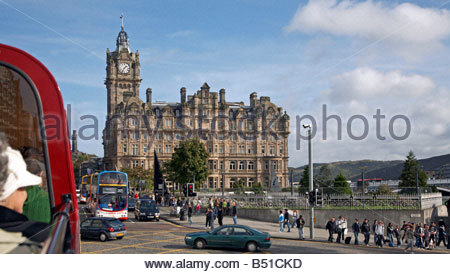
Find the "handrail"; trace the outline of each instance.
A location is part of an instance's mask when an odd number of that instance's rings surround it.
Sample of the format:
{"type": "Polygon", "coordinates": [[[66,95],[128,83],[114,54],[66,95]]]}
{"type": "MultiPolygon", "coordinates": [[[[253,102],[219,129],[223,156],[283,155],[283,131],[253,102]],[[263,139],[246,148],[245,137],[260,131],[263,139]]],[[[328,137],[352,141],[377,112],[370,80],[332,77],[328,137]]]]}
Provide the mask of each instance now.
{"type": "Polygon", "coordinates": [[[69,213],[72,208],[72,203],[71,199],[65,199],[64,208],[62,211],[56,213],[55,216],[54,221],[52,225],[53,229],[49,238],[46,242],[43,249],[42,253],[47,254],[54,254],[71,253],[73,252],[70,247],[71,236],[70,227],[70,218],[69,213]]]}

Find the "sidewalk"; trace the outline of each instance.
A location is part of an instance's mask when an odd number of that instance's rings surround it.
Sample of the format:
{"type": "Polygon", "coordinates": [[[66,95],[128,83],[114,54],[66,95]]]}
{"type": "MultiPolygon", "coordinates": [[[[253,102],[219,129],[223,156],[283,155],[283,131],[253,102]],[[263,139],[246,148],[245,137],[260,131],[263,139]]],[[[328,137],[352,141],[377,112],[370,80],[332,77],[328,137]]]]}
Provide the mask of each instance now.
{"type": "MultiPolygon", "coordinates": [[[[291,228],[291,232],[286,232],[289,230],[285,226],[285,232],[280,232],[279,230],[280,228],[278,223],[269,223],[265,222],[246,219],[239,218],[238,214],[237,223],[239,224],[248,226],[270,234],[272,238],[291,239],[298,239],[299,237],[297,227],[291,228]]],[[[160,207],[161,219],[183,226],[201,230],[207,230],[205,227],[206,217],[204,213],[200,213],[200,215],[196,215],[196,211],[193,215],[193,224],[190,226],[186,212],[185,216],[185,220],[181,222],[179,217],[170,216],[170,209],[167,207],[160,207]]],[[[324,229],[317,228],[314,230],[315,234],[315,240],[320,241],[327,241],[328,237],[328,232],[324,229]]],[[[233,224],[233,220],[231,216],[226,216],[223,220],[223,224],[233,224]]],[[[304,227],[304,235],[305,239],[309,240],[310,236],[309,227],[304,227]]],[[[214,227],[216,228],[219,226],[217,218],[214,223],[214,227]]]]}

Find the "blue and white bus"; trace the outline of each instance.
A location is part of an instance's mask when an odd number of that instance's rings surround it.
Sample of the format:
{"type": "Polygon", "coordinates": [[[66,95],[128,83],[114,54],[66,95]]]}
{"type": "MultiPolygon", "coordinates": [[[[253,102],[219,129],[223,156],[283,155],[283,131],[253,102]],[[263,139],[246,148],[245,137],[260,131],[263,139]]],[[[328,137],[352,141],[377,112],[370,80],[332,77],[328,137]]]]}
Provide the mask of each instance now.
{"type": "Polygon", "coordinates": [[[93,183],[94,190],[96,194],[95,204],[95,217],[113,217],[122,220],[127,220],[128,216],[128,177],[126,173],[115,171],[105,171],[99,173],[97,178],[93,183]]]}

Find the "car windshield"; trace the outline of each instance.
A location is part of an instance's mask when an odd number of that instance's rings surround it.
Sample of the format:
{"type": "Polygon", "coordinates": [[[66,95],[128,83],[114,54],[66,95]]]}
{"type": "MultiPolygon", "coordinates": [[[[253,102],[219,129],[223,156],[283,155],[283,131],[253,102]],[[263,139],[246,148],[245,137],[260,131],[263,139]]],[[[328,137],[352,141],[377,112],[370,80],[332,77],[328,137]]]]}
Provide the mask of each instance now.
{"type": "Polygon", "coordinates": [[[128,202],[129,200],[129,204],[135,204],[136,202],[137,201],[133,198],[129,198],[128,202]]]}
{"type": "Polygon", "coordinates": [[[82,184],[81,193],[84,197],[87,195],[87,185],[86,184],[82,184]]]}
{"type": "Polygon", "coordinates": [[[99,197],[98,201],[99,207],[103,209],[106,208],[110,208],[116,210],[121,210],[125,208],[127,199],[126,195],[106,194],[100,194],[99,197]]]}
{"type": "Polygon", "coordinates": [[[148,209],[152,210],[157,209],[156,203],[152,201],[142,201],[140,207],[142,209],[148,209]]]}

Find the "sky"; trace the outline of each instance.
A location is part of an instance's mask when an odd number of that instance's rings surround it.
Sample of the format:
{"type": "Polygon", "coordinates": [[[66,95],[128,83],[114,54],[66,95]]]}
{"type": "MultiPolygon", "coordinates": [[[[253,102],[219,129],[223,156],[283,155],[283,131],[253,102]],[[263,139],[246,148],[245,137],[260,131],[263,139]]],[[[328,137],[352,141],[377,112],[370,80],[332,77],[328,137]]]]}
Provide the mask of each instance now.
{"type": "MultiPolygon", "coordinates": [[[[64,101],[71,109],[71,129],[77,129],[93,123],[91,119],[81,119],[84,114],[98,117],[99,127],[96,140],[78,140],[80,151],[103,155],[101,137],[106,115],[106,89],[104,85],[106,62],[106,49],[116,50],[116,38],[121,26],[120,14],[124,14],[124,27],[130,39],[130,47],[133,52],[139,49],[141,65],[141,98],[145,101],[145,88],[152,88],[154,101],[179,102],[179,89],[186,86],[188,95],[193,94],[206,82],[216,92],[224,87],[227,100],[249,104],[249,94],[256,91],[259,96],[269,96],[274,103],[286,110],[290,117],[289,166],[295,167],[308,163],[307,141],[301,140],[297,150],[297,124],[311,123],[314,127],[313,150],[313,162],[327,162],[368,159],[377,160],[403,160],[411,149],[419,159],[450,153],[450,46],[450,0],[392,1],[345,1],[329,0],[301,1],[286,0],[280,1],[256,0],[202,1],[113,1],[0,0],[0,42],[26,51],[36,57],[52,72],[60,87],[64,101]],[[312,117],[315,121],[306,120],[305,115],[312,117]]],[[[301,127],[300,134],[305,136],[307,132],[301,127]]],[[[93,131],[86,131],[86,135],[96,135],[93,131]]]]}

